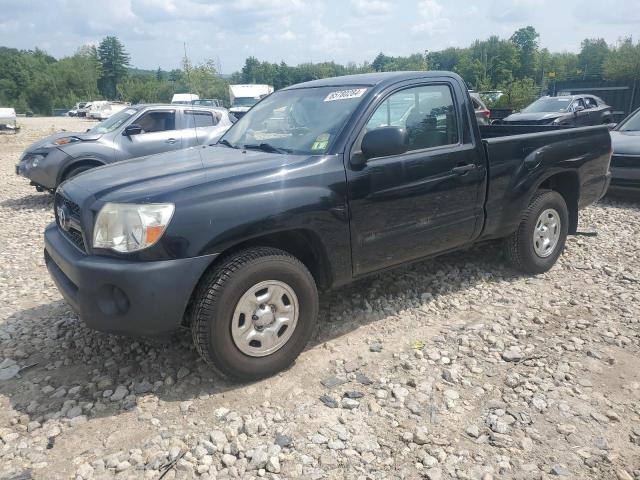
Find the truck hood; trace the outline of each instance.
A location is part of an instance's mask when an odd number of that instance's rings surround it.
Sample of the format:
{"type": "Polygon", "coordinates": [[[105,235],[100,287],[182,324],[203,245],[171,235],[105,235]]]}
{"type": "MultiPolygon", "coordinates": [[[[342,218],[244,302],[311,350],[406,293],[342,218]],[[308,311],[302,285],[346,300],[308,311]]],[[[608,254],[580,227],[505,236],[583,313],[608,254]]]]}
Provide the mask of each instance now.
{"type": "Polygon", "coordinates": [[[547,120],[550,122],[555,119],[566,115],[566,113],[558,112],[550,112],[528,113],[524,113],[515,113],[505,117],[503,121],[507,122],[512,121],[540,121],[547,120]]]}
{"type": "Polygon", "coordinates": [[[286,165],[299,161],[307,157],[270,153],[252,150],[247,151],[219,146],[195,147],[183,150],[167,152],[150,156],[133,159],[93,169],[62,184],[59,188],[67,197],[80,205],[96,201],[113,202],[139,202],[143,203],[167,201],[171,201],[172,194],[206,182],[221,182],[228,179],[240,180],[244,177],[269,170],[278,170],[286,165]]]}
{"type": "Polygon", "coordinates": [[[31,151],[45,148],[59,148],[64,150],[64,145],[60,146],[54,145],[53,142],[58,139],[71,136],[76,137],[83,141],[94,141],[99,139],[103,134],[99,134],[90,132],[60,132],[40,140],[30,145],[26,151],[31,151]]]}
{"type": "Polygon", "coordinates": [[[640,156],[640,131],[614,131],[616,130],[610,132],[614,154],[621,155],[636,155],[640,156]]]}

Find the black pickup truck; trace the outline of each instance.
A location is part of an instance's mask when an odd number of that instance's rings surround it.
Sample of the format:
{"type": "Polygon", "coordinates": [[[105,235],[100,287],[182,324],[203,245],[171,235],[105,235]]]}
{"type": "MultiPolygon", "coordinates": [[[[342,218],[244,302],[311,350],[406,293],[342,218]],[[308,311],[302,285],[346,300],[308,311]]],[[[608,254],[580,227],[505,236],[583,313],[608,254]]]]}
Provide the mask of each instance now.
{"type": "Polygon", "coordinates": [[[110,332],[149,335],[189,326],[201,357],[226,374],[244,380],[266,377],[292,364],[310,338],[318,315],[318,289],[336,288],[371,273],[493,239],[504,239],[507,256],[515,268],[532,275],[550,270],[563,250],[567,235],[577,231],[578,210],[598,200],[608,188],[611,142],[607,126],[569,129],[541,126],[478,126],[464,81],[448,71],[367,74],[319,80],[288,87],[265,98],[241,119],[216,144],[145,157],[91,170],[61,184],[54,197],[55,221],[45,231],[45,262],[60,291],[89,327],[110,332]]]}

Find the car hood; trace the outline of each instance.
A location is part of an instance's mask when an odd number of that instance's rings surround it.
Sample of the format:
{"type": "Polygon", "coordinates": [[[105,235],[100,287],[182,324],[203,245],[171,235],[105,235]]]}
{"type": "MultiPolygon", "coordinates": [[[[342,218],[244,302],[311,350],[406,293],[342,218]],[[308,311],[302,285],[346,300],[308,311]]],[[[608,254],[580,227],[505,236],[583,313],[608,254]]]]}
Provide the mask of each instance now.
{"type": "Polygon", "coordinates": [[[45,148],[57,148],[64,149],[64,145],[60,146],[54,145],[53,142],[61,138],[73,136],[78,138],[83,141],[94,141],[99,139],[103,134],[99,134],[90,132],[60,132],[44,138],[34,143],[27,148],[27,151],[31,151],[45,148]]]}
{"type": "Polygon", "coordinates": [[[614,154],[623,155],[636,155],[640,156],[640,131],[614,131],[616,130],[610,132],[612,141],[613,150],[614,154]]]}
{"type": "Polygon", "coordinates": [[[171,201],[175,192],[183,191],[206,182],[223,182],[231,178],[240,181],[250,175],[256,175],[269,170],[278,172],[282,167],[306,158],[306,156],[286,155],[250,150],[246,151],[219,146],[196,147],[133,159],[93,169],[62,184],[59,189],[64,195],[80,205],[87,206],[95,201],[110,202],[136,202],[145,203],[171,201]]]}
{"type": "Polygon", "coordinates": [[[521,112],[519,113],[515,113],[505,117],[503,121],[537,121],[548,120],[550,121],[563,116],[567,113],[557,112],[547,112],[531,113],[521,112]]]}

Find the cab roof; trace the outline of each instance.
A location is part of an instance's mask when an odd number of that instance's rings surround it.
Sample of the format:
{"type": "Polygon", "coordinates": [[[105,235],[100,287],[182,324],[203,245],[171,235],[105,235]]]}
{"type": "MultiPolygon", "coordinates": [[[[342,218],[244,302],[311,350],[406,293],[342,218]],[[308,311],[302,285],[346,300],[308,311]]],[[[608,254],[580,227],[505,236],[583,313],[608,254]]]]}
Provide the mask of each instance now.
{"type": "Polygon", "coordinates": [[[400,72],[379,72],[358,74],[327,78],[309,81],[290,86],[282,90],[286,90],[303,88],[324,87],[356,86],[380,86],[380,87],[404,81],[422,78],[445,77],[449,77],[458,79],[462,81],[458,75],[454,73],[445,71],[404,71],[400,72]]]}

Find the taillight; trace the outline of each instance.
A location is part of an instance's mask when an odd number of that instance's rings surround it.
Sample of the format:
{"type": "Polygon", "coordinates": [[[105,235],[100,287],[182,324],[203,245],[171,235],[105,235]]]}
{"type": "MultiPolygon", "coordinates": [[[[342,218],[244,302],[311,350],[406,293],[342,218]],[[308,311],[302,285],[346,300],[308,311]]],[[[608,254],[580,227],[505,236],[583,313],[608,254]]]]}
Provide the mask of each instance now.
{"type": "Polygon", "coordinates": [[[489,118],[491,113],[489,109],[482,109],[484,110],[479,110],[479,113],[484,116],[488,118],[489,118]]]}

